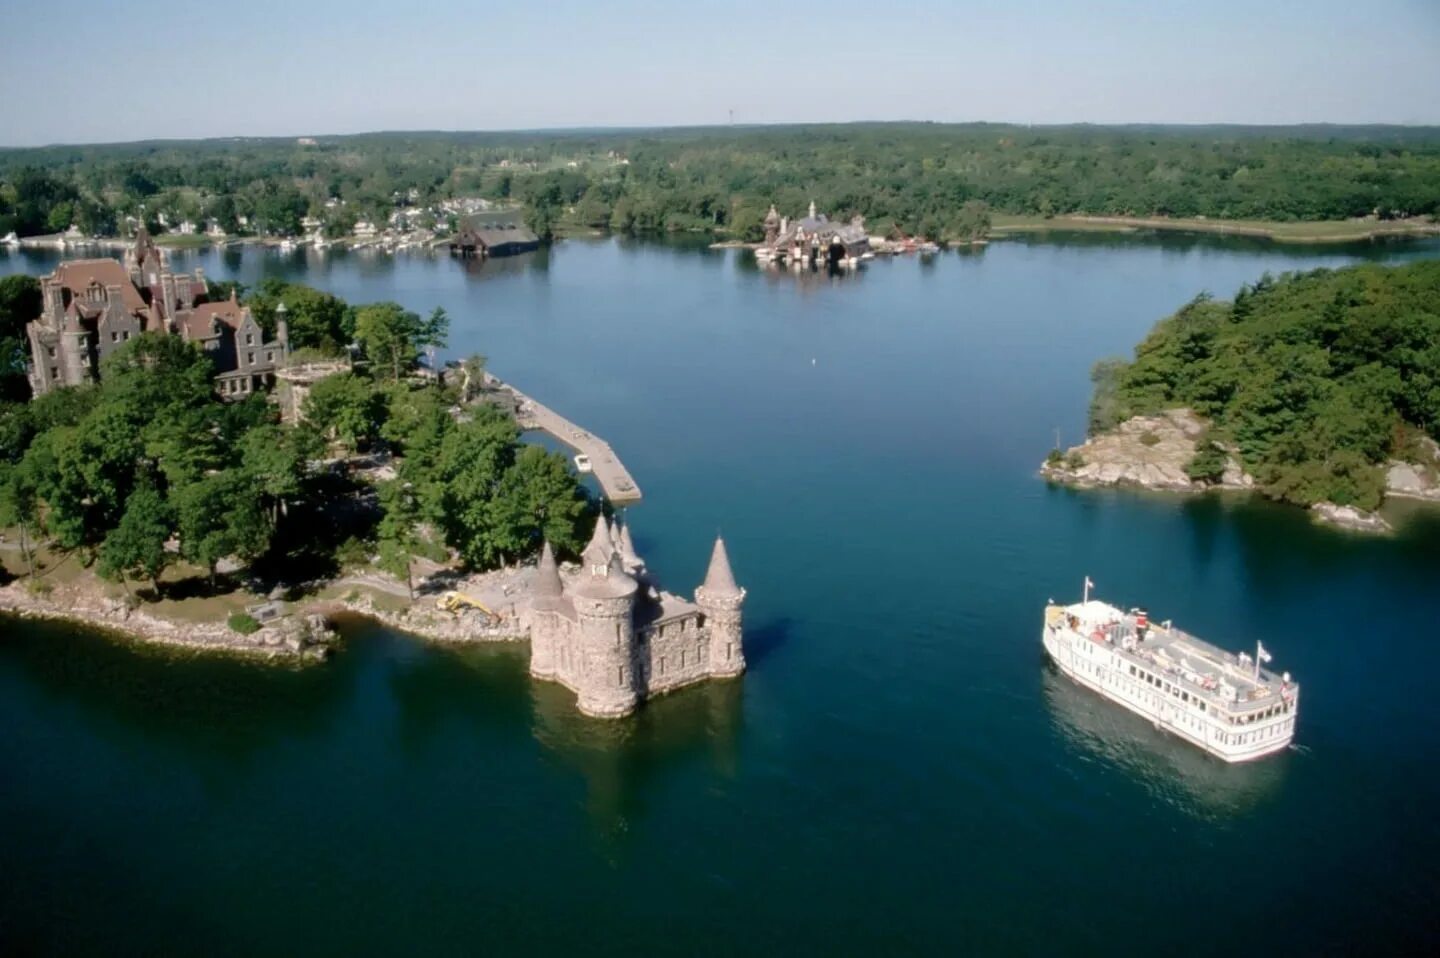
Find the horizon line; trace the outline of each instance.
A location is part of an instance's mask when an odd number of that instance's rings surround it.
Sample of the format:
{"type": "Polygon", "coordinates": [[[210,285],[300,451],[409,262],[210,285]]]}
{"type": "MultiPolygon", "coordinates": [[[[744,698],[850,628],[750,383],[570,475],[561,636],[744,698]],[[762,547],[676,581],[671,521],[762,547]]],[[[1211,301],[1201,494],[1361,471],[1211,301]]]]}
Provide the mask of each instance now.
{"type": "Polygon", "coordinates": [[[496,128],[451,128],[377,129],[343,133],[337,132],[321,133],[313,132],[215,135],[194,137],[160,136],[133,140],[56,142],[28,145],[0,145],[0,151],[12,152],[64,148],[94,148],[167,144],[323,139],[333,140],[373,136],[518,135],[572,135],[721,130],[756,130],[813,127],[898,126],[968,127],[995,127],[1019,129],[1062,129],[1085,128],[1123,130],[1136,128],[1191,130],[1214,129],[1241,130],[1291,130],[1336,128],[1440,132],[1440,122],[1356,122],[1321,120],[1282,123],[1142,121],[1107,122],[1077,121],[1032,123],[996,120],[951,121],[911,119],[863,119],[839,121],[814,121],[796,120],[771,122],[646,125],[568,126],[496,128]]]}

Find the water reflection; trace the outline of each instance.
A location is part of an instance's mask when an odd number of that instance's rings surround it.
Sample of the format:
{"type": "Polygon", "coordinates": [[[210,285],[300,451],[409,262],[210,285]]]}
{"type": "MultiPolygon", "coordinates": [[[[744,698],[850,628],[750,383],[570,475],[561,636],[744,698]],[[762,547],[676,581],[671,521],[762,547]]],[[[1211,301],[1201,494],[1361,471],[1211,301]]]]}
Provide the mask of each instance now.
{"type": "Polygon", "coordinates": [[[706,683],[653,700],[628,720],[606,721],[587,718],[576,711],[574,694],[553,683],[533,683],[531,696],[534,736],[555,761],[583,776],[587,789],[587,809],[597,835],[607,842],[619,841],[648,811],[647,799],[656,794],[655,783],[691,763],[704,763],[715,780],[734,779],[738,762],[743,681],[706,683]]]}
{"type": "Polygon", "coordinates": [[[1277,792],[1292,756],[1286,752],[1255,763],[1232,765],[1221,761],[1158,730],[1152,723],[1076,684],[1047,661],[1042,672],[1042,693],[1057,728],[1071,749],[1092,756],[1132,777],[1155,799],[1202,819],[1223,819],[1246,812],[1277,792]]]}

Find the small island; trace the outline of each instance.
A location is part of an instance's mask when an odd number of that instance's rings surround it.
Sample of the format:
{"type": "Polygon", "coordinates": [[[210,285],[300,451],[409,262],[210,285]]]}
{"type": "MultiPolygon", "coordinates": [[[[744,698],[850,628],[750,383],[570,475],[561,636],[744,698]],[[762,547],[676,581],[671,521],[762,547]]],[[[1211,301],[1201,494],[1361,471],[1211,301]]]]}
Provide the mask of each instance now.
{"type": "Polygon", "coordinates": [[[1092,370],[1093,389],[1087,441],[1067,450],[1053,449],[1040,471],[1049,480],[1074,486],[1129,486],[1176,491],[1240,488],[1310,509],[1319,520],[1361,531],[1386,532],[1391,526],[1377,511],[1388,496],[1440,501],[1440,329],[1440,263],[1427,262],[1398,267],[1368,265],[1265,277],[1242,288],[1230,303],[1202,294],[1158,324],[1136,349],[1134,360],[1101,360],[1092,370]]]}
{"type": "Polygon", "coordinates": [[[706,577],[691,600],[664,588],[615,509],[641,500],[641,491],[607,443],[488,373],[480,355],[441,368],[423,358],[445,344],[450,321],[441,308],[423,317],[391,302],[355,306],[313,288],[267,279],[252,290],[171,271],[164,254],[143,233],[126,258],[65,261],[50,276],[0,278],[0,354],[29,356],[0,370],[0,614],[63,620],[161,644],[294,660],[325,658],[340,614],[362,615],[424,638],[445,642],[531,640],[532,675],[570,688],[584,714],[618,718],[666,691],[744,672],[740,614],[746,592],[734,580],[725,546],[717,538],[706,577]],[[588,455],[601,496],[584,487],[565,455],[522,440],[526,431],[542,431],[588,455]]]}

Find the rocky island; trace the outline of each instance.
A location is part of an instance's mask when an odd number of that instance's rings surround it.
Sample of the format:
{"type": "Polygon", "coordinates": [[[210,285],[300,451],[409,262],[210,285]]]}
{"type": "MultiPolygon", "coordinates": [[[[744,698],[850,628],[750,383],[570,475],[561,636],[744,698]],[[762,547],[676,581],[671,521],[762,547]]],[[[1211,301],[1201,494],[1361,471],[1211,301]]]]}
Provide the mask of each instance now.
{"type": "Polygon", "coordinates": [[[1440,421],[1440,263],[1423,263],[1397,268],[1366,266],[1263,278],[1225,304],[1202,295],[1159,324],[1137,348],[1134,361],[1106,360],[1095,365],[1089,437],[1077,447],[1052,451],[1040,470],[1047,480],[1080,487],[1123,486],[1182,492],[1222,489],[1249,490],[1310,509],[1319,521],[1362,532],[1388,532],[1392,526],[1377,511],[1387,496],[1440,502],[1440,447],[1433,438],[1440,421]]]}

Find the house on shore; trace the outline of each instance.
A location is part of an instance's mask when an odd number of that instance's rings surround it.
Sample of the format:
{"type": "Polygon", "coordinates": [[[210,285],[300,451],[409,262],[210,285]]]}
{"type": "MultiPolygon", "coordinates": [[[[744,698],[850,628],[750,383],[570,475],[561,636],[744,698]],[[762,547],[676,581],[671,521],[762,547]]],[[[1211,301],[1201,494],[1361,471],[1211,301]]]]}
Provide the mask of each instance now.
{"type": "Polygon", "coordinates": [[[234,298],[216,303],[208,302],[206,279],[198,267],[194,274],[174,274],[143,227],[123,262],[111,258],[72,260],[60,263],[53,274],[41,278],[42,313],[26,326],[30,352],[29,381],[36,397],[57,388],[97,381],[102,360],[133,338],[147,331],[176,336],[200,346],[214,361],[216,389],[223,399],[241,398],[274,385],[276,370],[284,364],[289,337],[285,321],[279,320],[276,339],[267,341],[257,320],[234,298]]]}

